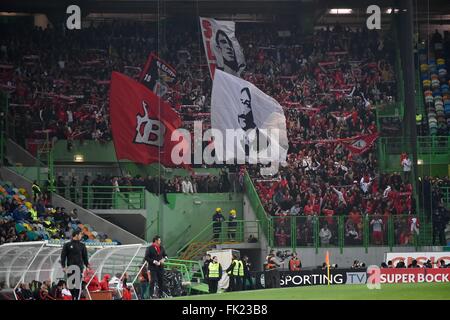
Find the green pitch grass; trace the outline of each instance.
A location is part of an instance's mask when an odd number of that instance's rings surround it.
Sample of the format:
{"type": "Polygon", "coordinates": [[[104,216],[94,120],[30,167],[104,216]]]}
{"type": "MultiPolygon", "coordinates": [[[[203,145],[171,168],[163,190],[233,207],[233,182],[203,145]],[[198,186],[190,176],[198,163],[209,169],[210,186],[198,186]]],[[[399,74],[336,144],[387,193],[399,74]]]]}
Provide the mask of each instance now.
{"type": "Polygon", "coordinates": [[[450,283],[421,283],[417,284],[382,284],[380,289],[369,290],[366,285],[343,285],[321,286],[312,286],[291,288],[258,290],[227,293],[195,295],[173,299],[196,300],[450,300],[450,283]]]}

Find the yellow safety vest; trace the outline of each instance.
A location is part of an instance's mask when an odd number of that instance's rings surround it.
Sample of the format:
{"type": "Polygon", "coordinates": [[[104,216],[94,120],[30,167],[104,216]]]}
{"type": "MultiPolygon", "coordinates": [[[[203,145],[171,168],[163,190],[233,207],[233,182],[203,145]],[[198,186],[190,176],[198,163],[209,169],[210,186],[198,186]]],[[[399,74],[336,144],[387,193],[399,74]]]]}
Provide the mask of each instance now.
{"type": "Polygon", "coordinates": [[[235,264],[233,269],[232,271],[232,275],[235,276],[244,276],[244,272],[243,265],[242,261],[238,260],[234,260],[235,264]]]}
{"type": "Polygon", "coordinates": [[[30,211],[29,212],[31,216],[33,221],[37,221],[37,211],[32,208],[28,210],[30,211]]]}
{"type": "Polygon", "coordinates": [[[416,114],[416,123],[421,123],[422,121],[422,117],[423,119],[422,114],[416,114]]]}
{"type": "Polygon", "coordinates": [[[220,278],[219,270],[220,266],[220,264],[219,263],[215,263],[211,262],[208,266],[208,277],[211,278],[216,278],[216,279],[220,278]]]}

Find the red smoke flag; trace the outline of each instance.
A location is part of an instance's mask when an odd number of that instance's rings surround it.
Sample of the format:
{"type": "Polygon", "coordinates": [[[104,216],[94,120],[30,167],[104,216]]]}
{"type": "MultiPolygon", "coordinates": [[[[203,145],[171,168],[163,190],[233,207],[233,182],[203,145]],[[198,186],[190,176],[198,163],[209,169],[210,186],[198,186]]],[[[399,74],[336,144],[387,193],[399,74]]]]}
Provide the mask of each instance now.
{"type": "Polygon", "coordinates": [[[153,92],[143,85],[128,77],[118,72],[113,72],[112,76],[110,96],[110,115],[113,138],[117,159],[126,159],[137,163],[146,164],[158,162],[166,166],[175,166],[171,159],[171,152],[174,146],[178,144],[178,141],[171,141],[171,136],[174,131],[181,126],[181,120],[179,116],[171,107],[168,103],[163,101],[153,92]]]}
{"type": "Polygon", "coordinates": [[[351,153],[356,154],[360,154],[364,153],[369,150],[372,146],[374,142],[378,137],[378,133],[374,133],[372,134],[360,136],[359,137],[349,141],[343,142],[343,144],[346,148],[350,150],[351,153]]]}

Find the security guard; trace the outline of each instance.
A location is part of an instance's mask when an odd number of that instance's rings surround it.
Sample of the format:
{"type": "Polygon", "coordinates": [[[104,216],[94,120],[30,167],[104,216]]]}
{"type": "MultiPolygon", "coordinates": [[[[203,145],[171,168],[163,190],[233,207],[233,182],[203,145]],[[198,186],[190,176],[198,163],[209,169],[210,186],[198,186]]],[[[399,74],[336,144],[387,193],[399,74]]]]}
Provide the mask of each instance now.
{"type": "Polygon", "coordinates": [[[238,259],[236,255],[233,255],[233,259],[231,264],[227,270],[226,271],[230,277],[230,282],[229,291],[241,291],[242,289],[244,273],[244,268],[243,263],[242,261],[238,259]]]}
{"type": "Polygon", "coordinates": [[[208,265],[207,272],[207,277],[209,289],[209,293],[217,293],[218,287],[218,283],[220,280],[222,276],[223,270],[221,265],[218,261],[218,260],[217,256],[214,256],[211,261],[208,265]]]}
{"type": "Polygon", "coordinates": [[[221,212],[222,212],[222,209],[220,208],[216,208],[215,213],[212,219],[214,223],[213,224],[213,230],[214,240],[218,240],[221,232],[222,224],[222,223],[225,219],[221,212]]]}
{"type": "Polygon", "coordinates": [[[33,198],[33,202],[35,203],[40,199],[42,192],[36,180],[34,180],[32,186],[33,198]]]}
{"type": "Polygon", "coordinates": [[[237,226],[237,222],[235,221],[237,217],[237,215],[236,210],[232,209],[229,213],[228,228],[228,236],[229,240],[234,241],[235,241],[237,226]]]}
{"type": "Polygon", "coordinates": [[[416,115],[416,123],[417,133],[418,135],[422,135],[423,121],[423,115],[419,113],[417,114],[416,115]]]}

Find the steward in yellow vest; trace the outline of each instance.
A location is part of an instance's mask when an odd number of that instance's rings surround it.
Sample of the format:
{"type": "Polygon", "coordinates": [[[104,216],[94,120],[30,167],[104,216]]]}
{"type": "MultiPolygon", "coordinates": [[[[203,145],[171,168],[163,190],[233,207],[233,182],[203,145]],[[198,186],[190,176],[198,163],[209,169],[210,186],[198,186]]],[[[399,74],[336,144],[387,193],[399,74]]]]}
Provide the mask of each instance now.
{"type": "Polygon", "coordinates": [[[207,277],[209,289],[209,293],[217,293],[218,287],[218,283],[222,277],[222,273],[223,273],[221,264],[218,261],[218,257],[214,256],[211,261],[208,265],[207,273],[206,277],[207,277]]]}
{"type": "Polygon", "coordinates": [[[233,255],[233,259],[231,264],[229,267],[226,271],[229,275],[230,279],[229,291],[241,291],[242,289],[244,274],[244,266],[242,261],[238,259],[235,255],[233,255]]]}

